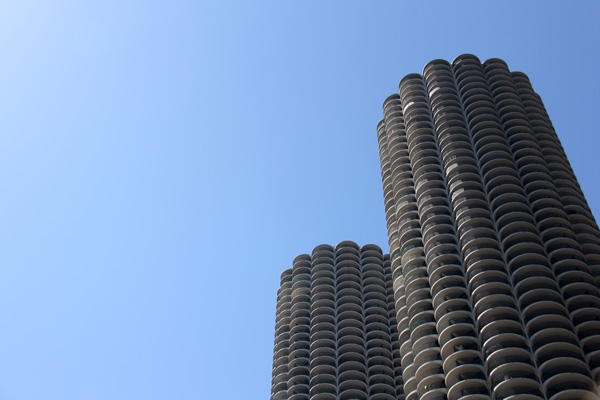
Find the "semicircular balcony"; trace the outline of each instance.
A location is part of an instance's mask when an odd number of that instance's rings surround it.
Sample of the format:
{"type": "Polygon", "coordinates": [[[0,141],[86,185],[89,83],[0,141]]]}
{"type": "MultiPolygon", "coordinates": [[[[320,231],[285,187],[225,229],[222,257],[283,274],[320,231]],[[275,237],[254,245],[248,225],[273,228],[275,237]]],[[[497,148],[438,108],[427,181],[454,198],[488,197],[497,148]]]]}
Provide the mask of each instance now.
{"type": "Polygon", "coordinates": [[[539,400],[544,399],[544,397],[540,383],[535,380],[527,378],[512,378],[514,379],[507,380],[500,383],[495,387],[492,393],[492,400],[515,400],[519,399],[527,400],[532,399],[539,400]]]}
{"type": "MultiPolygon", "coordinates": [[[[453,288],[463,288],[463,289],[467,287],[465,277],[458,275],[449,275],[435,281],[431,288],[431,293],[434,298],[446,289],[453,288]]],[[[434,302],[436,309],[441,303],[434,302]]]]}
{"type": "Polygon", "coordinates": [[[459,324],[474,324],[474,320],[472,312],[469,310],[456,310],[448,313],[441,317],[437,322],[437,328],[438,332],[442,332],[447,328],[459,324]]]}
{"type": "Polygon", "coordinates": [[[535,230],[536,223],[535,222],[532,215],[527,212],[523,211],[515,210],[513,214],[508,213],[497,219],[496,222],[500,233],[501,232],[505,232],[504,229],[510,229],[513,223],[517,223],[528,226],[527,231],[535,230]]]}
{"type": "Polygon", "coordinates": [[[374,350],[368,351],[367,360],[367,366],[369,370],[374,367],[379,368],[386,368],[391,371],[393,367],[392,356],[391,351],[383,349],[377,353],[373,353],[374,350]]]}
{"type": "Polygon", "coordinates": [[[535,365],[530,351],[522,348],[507,347],[499,349],[490,354],[485,360],[484,369],[488,375],[496,368],[502,365],[514,363],[522,363],[534,366],[535,365]]]}
{"type": "Polygon", "coordinates": [[[511,275],[517,270],[523,267],[531,265],[537,265],[548,266],[548,260],[546,255],[536,252],[529,252],[524,248],[522,248],[523,253],[515,256],[515,257],[509,260],[507,258],[508,270],[511,275]]]}
{"type": "Polygon", "coordinates": [[[394,385],[394,366],[384,365],[373,365],[367,368],[367,373],[369,380],[369,385],[374,384],[380,384],[382,383],[387,384],[394,385]]]}
{"type": "Polygon", "coordinates": [[[574,330],[570,320],[564,316],[553,314],[544,314],[536,317],[529,321],[526,326],[526,331],[530,337],[541,331],[551,328],[561,328],[570,331],[574,330]]]}
{"type": "MultiPolygon", "coordinates": [[[[449,355],[443,359],[443,367],[444,371],[449,371],[460,366],[465,365],[482,365],[483,363],[481,354],[478,348],[470,349],[466,348],[466,349],[457,351],[449,355]]],[[[444,344],[444,349],[448,348],[444,344]]]]}
{"type": "Polygon", "coordinates": [[[531,290],[542,289],[553,291],[560,294],[559,288],[553,276],[552,272],[548,268],[537,266],[533,266],[529,267],[524,267],[522,272],[520,270],[518,282],[515,285],[515,290],[518,297],[522,296],[531,290]],[[529,276],[524,276],[525,272],[529,272],[529,276]]]}
{"type": "Polygon", "coordinates": [[[534,279],[539,278],[547,278],[554,282],[555,282],[554,275],[552,271],[549,267],[545,265],[533,264],[525,265],[518,269],[513,271],[511,277],[514,285],[517,288],[521,282],[525,280],[530,278],[534,279]]]}
{"type": "Polygon", "coordinates": [[[437,332],[433,329],[428,332],[424,335],[414,335],[417,339],[414,341],[411,340],[412,344],[412,348],[413,352],[404,353],[402,358],[404,364],[405,355],[408,360],[409,358],[411,365],[414,361],[413,354],[419,354],[424,351],[430,349],[437,349],[439,352],[439,345],[437,332]]]}
{"type": "MultiPolygon", "coordinates": [[[[474,333],[474,327],[470,326],[469,332],[471,334],[467,336],[463,335],[455,335],[455,337],[447,339],[447,337],[443,338],[445,339],[444,344],[440,351],[443,359],[447,358],[453,353],[458,351],[467,350],[474,350],[479,351],[479,346],[478,341],[474,333]]],[[[447,329],[448,333],[453,333],[452,330],[448,330],[447,329]]],[[[463,327],[463,328],[470,325],[466,324],[463,327]]]]}
{"type": "MultiPolygon", "coordinates": [[[[306,332],[312,335],[318,332],[332,332],[335,330],[335,326],[331,318],[323,317],[315,320],[316,321],[311,321],[311,325],[304,328],[307,329],[302,332],[306,332]]],[[[294,335],[292,334],[290,338],[291,340],[294,335]]]]}
{"type": "Polygon", "coordinates": [[[600,321],[600,314],[597,309],[593,307],[587,308],[581,308],[572,312],[571,317],[574,325],[577,326],[584,323],[589,322],[600,321]]]}
{"type": "Polygon", "coordinates": [[[600,309],[600,298],[597,297],[597,295],[586,294],[582,294],[570,298],[566,300],[566,307],[571,313],[579,309],[586,308],[595,308],[600,309]]]}
{"type": "Polygon", "coordinates": [[[431,400],[444,398],[447,392],[444,380],[444,374],[440,367],[435,366],[428,371],[423,371],[423,379],[420,380],[417,389],[417,393],[420,399],[427,399],[431,400]]]}
{"type": "Polygon", "coordinates": [[[384,272],[383,261],[370,257],[362,260],[362,275],[363,279],[369,279],[374,278],[379,280],[384,281],[384,272]]]}
{"type": "Polygon", "coordinates": [[[409,328],[413,331],[419,327],[423,325],[426,325],[431,324],[435,325],[435,319],[433,313],[433,311],[427,311],[420,313],[409,320],[409,328]]]}
{"type": "Polygon", "coordinates": [[[457,264],[451,264],[444,263],[440,264],[431,265],[427,266],[427,271],[431,285],[435,285],[437,281],[448,276],[455,276],[462,277],[463,273],[462,268],[457,264]]]}
{"type": "Polygon", "coordinates": [[[546,392],[547,398],[550,400],[566,399],[575,397],[568,397],[576,394],[586,394],[582,397],[576,397],[581,399],[598,399],[596,384],[587,376],[573,372],[567,372],[553,376],[545,381],[543,386],[546,392]]]}
{"type": "Polygon", "coordinates": [[[539,366],[540,376],[543,383],[552,377],[561,374],[565,372],[567,365],[569,372],[572,372],[587,376],[590,374],[589,367],[585,362],[569,357],[558,357],[549,360],[539,366]]]}
{"type": "Polygon", "coordinates": [[[434,313],[435,317],[438,321],[446,314],[457,311],[464,311],[472,314],[470,303],[467,299],[451,299],[442,303],[436,308],[434,313]]]}
{"type": "Polygon", "coordinates": [[[468,288],[474,295],[481,290],[480,287],[486,287],[487,284],[494,283],[505,284],[503,285],[509,286],[510,284],[509,278],[504,270],[491,270],[485,271],[485,270],[477,274],[471,274],[468,284],[468,288]]]}
{"type": "Polygon", "coordinates": [[[481,300],[489,296],[496,295],[505,295],[509,297],[513,297],[512,287],[507,282],[503,282],[501,277],[504,274],[500,272],[498,275],[492,276],[491,275],[490,279],[498,279],[495,281],[490,281],[486,282],[486,278],[482,276],[483,279],[477,281],[478,285],[472,289],[471,294],[472,303],[477,304],[481,300]]]}
{"type": "Polygon", "coordinates": [[[298,325],[293,328],[290,332],[290,338],[289,340],[290,344],[289,349],[290,355],[295,350],[299,348],[304,348],[308,349],[309,345],[310,331],[310,327],[308,324],[304,325],[298,325]]]}
{"type": "Polygon", "coordinates": [[[364,337],[364,325],[361,320],[345,319],[347,320],[339,321],[336,327],[338,334],[338,339],[342,335],[344,335],[350,332],[355,333],[359,332],[361,333],[357,336],[364,337]]]}
{"type": "MultiPolygon", "coordinates": [[[[570,291],[570,287],[575,288],[574,292],[577,292],[578,287],[574,286],[569,285],[581,284],[581,283],[589,285],[588,287],[597,293],[597,288],[593,279],[588,273],[577,270],[572,271],[566,271],[562,274],[557,277],[558,284],[563,292],[570,291]]],[[[571,295],[564,293],[569,297],[571,295]]]]}
{"type": "Polygon", "coordinates": [[[517,378],[527,378],[536,381],[540,380],[538,379],[536,368],[530,364],[520,363],[510,363],[499,366],[493,370],[491,372],[489,376],[490,386],[492,390],[501,382],[517,378]]]}
{"type": "Polygon", "coordinates": [[[541,365],[547,361],[552,359],[561,357],[564,358],[571,358],[585,362],[586,361],[584,357],[580,348],[570,343],[562,343],[557,342],[553,343],[549,343],[540,347],[534,352],[534,357],[538,365],[541,365]]]}
{"type": "Polygon", "coordinates": [[[337,390],[335,384],[327,383],[320,383],[310,387],[309,395],[311,400],[337,400],[337,390]]]}
{"type": "Polygon", "coordinates": [[[486,381],[480,378],[469,378],[471,379],[459,381],[448,389],[447,398],[449,400],[488,400],[490,399],[486,381]]]}
{"type": "Polygon", "coordinates": [[[446,387],[450,388],[449,393],[450,393],[452,387],[457,384],[464,381],[478,379],[483,381],[485,386],[485,381],[487,378],[485,374],[481,365],[473,364],[464,364],[456,367],[446,372],[445,381],[446,387]]]}
{"type": "Polygon", "coordinates": [[[535,352],[542,347],[550,343],[569,343],[575,346],[579,345],[578,341],[575,335],[572,331],[566,329],[560,328],[549,328],[538,331],[530,337],[530,341],[532,349],[535,352]]]}
{"type": "Polygon", "coordinates": [[[439,290],[435,296],[434,295],[433,301],[434,309],[436,309],[444,302],[453,299],[468,299],[467,291],[466,288],[459,286],[451,286],[446,288],[439,290]]]}
{"type": "Polygon", "coordinates": [[[535,303],[543,301],[546,302],[553,302],[563,307],[563,302],[559,292],[553,287],[544,287],[545,283],[543,279],[540,279],[540,289],[531,289],[526,292],[521,294],[518,298],[519,304],[522,310],[535,303]]]}
{"type": "Polygon", "coordinates": [[[336,297],[336,308],[340,308],[342,305],[349,304],[353,304],[362,308],[362,295],[361,290],[354,287],[345,287],[337,292],[336,297]]]}
{"type": "Polygon", "coordinates": [[[354,326],[349,326],[337,330],[337,335],[338,341],[346,336],[353,336],[361,338],[364,340],[364,335],[363,330],[354,326]]]}
{"type": "Polygon", "coordinates": [[[365,332],[369,340],[375,337],[385,337],[389,336],[389,323],[371,322],[365,326],[365,332]]]}
{"type": "Polygon", "coordinates": [[[565,307],[558,303],[554,301],[540,301],[532,304],[523,309],[522,312],[523,322],[527,324],[536,317],[541,315],[552,314],[563,316],[569,319],[569,315],[565,307]]]}
{"type": "Polygon", "coordinates": [[[600,321],[589,321],[580,324],[576,328],[576,333],[581,345],[583,349],[586,354],[593,352],[600,349],[600,321]]]}
{"type": "Polygon", "coordinates": [[[369,393],[368,400],[397,400],[396,393],[395,385],[392,379],[392,384],[384,383],[379,383],[371,384],[370,382],[369,389],[369,393]]]}
{"type": "Polygon", "coordinates": [[[432,304],[431,299],[423,299],[419,301],[412,303],[408,308],[408,315],[409,319],[413,318],[417,315],[423,312],[428,311],[433,311],[433,307],[432,304]]]}
{"type": "Polygon", "coordinates": [[[331,366],[336,366],[335,350],[331,351],[331,349],[316,349],[311,352],[310,359],[310,368],[311,370],[318,366],[324,365],[331,366]]]}
{"type": "MultiPolygon", "coordinates": [[[[389,316],[387,312],[387,309],[383,309],[378,307],[370,307],[373,311],[367,314],[365,311],[364,322],[365,320],[365,327],[372,323],[380,323],[389,326],[389,316]],[[380,312],[374,312],[378,310],[380,312]]],[[[385,329],[386,333],[389,329],[385,329]]]]}
{"type": "Polygon", "coordinates": [[[505,273],[505,265],[500,254],[498,252],[494,252],[491,256],[493,258],[487,257],[475,260],[474,258],[467,268],[465,276],[466,276],[468,282],[473,280],[475,276],[483,272],[499,271],[500,272],[505,273]]]}
{"type": "Polygon", "coordinates": [[[481,315],[482,313],[490,309],[498,307],[507,307],[517,309],[516,303],[513,297],[505,294],[492,294],[482,298],[475,304],[474,309],[474,316],[477,320],[481,315]]]}
{"type": "Polygon", "coordinates": [[[331,337],[312,340],[310,344],[311,357],[316,356],[323,354],[326,354],[334,356],[336,347],[335,338],[334,334],[332,339],[331,337]],[[333,354],[329,350],[333,350],[333,354]]]}
{"type": "Polygon", "coordinates": [[[438,340],[439,344],[437,345],[444,348],[452,339],[461,338],[466,338],[477,337],[473,325],[469,323],[465,323],[461,324],[457,324],[452,326],[447,327],[444,331],[440,332],[438,340]]]}
{"type": "Polygon", "coordinates": [[[515,334],[520,335],[525,337],[525,334],[523,330],[523,327],[519,321],[498,320],[491,322],[481,329],[479,336],[482,344],[484,345],[490,339],[498,335],[505,334],[515,334]]]}
{"type": "Polygon", "coordinates": [[[310,300],[310,308],[312,312],[322,307],[325,309],[329,308],[330,309],[335,309],[335,295],[332,289],[332,291],[313,293],[310,300]]]}
{"type": "Polygon", "coordinates": [[[571,253],[572,257],[567,254],[563,254],[560,260],[556,259],[552,260],[552,269],[554,273],[557,277],[571,271],[580,271],[585,273],[589,275],[593,275],[591,270],[589,266],[577,255],[579,253],[571,253]]]}
{"type": "Polygon", "coordinates": [[[441,359],[440,350],[437,346],[432,348],[425,349],[417,353],[413,361],[416,370],[418,370],[424,365],[431,362],[436,361],[440,361],[441,365],[441,359]]]}

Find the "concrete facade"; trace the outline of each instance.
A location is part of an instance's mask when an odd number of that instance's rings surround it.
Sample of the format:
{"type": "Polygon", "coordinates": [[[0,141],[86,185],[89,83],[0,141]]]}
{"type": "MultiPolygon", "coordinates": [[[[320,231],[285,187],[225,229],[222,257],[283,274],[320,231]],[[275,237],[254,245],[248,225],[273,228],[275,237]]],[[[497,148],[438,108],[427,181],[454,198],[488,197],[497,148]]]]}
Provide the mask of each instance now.
{"type": "Polygon", "coordinates": [[[292,269],[283,272],[278,296],[271,400],[329,399],[484,400],[535,400],[600,399],[600,233],[544,107],[525,74],[510,71],[504,61],[495,58],[483,62],[468,53],[451,62],[436,59],[425,66],[422,74],[409,74],[400,81],[399,92],[384,101],[384,117],[377,127],[390,256],[384,256],[378,246],[342,242],[335,248],[325,245],[295,259],[292,269]]]}
{"type": "Polygon", "coordinates": [[[461,55],[451,63],[436,59],[425,66],[422,75],[412,74],[401,79],[399,92],[384,101],[384,119],[378,124],[378,134],[404,382],[406,400],[463,399],[596,399],[600,368],[600,233],[539,96],[534,92],[526,74],[510,71],[504,61],[493,58],[482,63],[473,55],[461,55]]]}

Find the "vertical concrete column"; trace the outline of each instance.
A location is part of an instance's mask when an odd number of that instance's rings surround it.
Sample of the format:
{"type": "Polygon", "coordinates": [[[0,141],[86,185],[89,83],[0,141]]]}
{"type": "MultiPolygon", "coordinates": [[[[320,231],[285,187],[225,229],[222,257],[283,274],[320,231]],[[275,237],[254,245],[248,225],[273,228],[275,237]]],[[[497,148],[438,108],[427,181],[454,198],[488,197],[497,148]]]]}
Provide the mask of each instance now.
{"type": "Polygon", "coordinates": [[[333,247],[326,245],[316,246],[312,253],[310,315],[310,398],[317,397],[324,399],[335,399],[337,394],[337,378],[336,351],[337,341],[335,331],[336,322],[335,313],[335,265],[333,247]]]}
{"type": "Polygon", "coordinates": [[[294,259],[292,271],[291,319],[290,324],[290,342],[288,368],[288,379],[287,388],[288,400],[293,400],[308,399],[309,387],[309,377],[308,375],[310,343],[310,267],[311,265],[310,256],[306,255],[300,255],[294,259]]]}
{"type": "Polygon", "coordinates": [[[288,365],[290,330],[291,302],[292,270],[286,269],[281,276],[281,284],[277,294],[275,336],[272,379],[271,396],[271,400],[287,400],[288,365]]]}
{"type": "MultiPolygon", "coordinates": [[[[521,107],[520,111],[530,126],[541,154],[546,162],[543,177],[537,176],[527,185],[531,188],[530,200],[536,214],[541,237],[549,256],[564,303],[567,309],[579,343],[589,367],[592,379],[598,381],[600,377],[600,293],[594,278],[600,278],[600,249],[597,228],[560,144],[539,98],[533,91],[527,77],[519,72],[510,74],[521,107]]],[[[555,363],[549,362],[544,368],[543,375],[550,378],[557,374],[558,370],[552,367],[555,363]]],[[[573,369],[577,368],[585,376],[584,369],[578,356],[573,369]]],[[[505,77],[508,73],[506,68],[500,67],[505,77]]],[[[570,342],[577,342],[571,337],[570,342]]],[[[560,380],[560,376],[552,379],[560,380]]]]}
{"type": "MultiPolygon", "coordinates": [[[[503,397],[514,394],[543,398],[540,382],[521,316],[522,312],[514,286],[514,278],[511,274],[516,264],[526,262],[518,251],[506,252],[506,239],[512,240],[514,232],[531,232],[530,236],[523,236],[522,249],[531,249],[539,253],[538,258],[543,261],[543,249],[533,235],[536,229],[535,222],[529,208],[506,137],[496,111],[494,102],[480,61],[475,56],[463,55],[454,60],[452,67],[471,141],[479,169],[478,173],[487,205],[482,204],[476,197],[466,207],[458,206],[464,211],[456,217],[458,230],[462,233],[465,228],[472,227],[476,229],[463,238],[465,265],[485,363],[485,370],[493,397],[503,397]],[[490,228],[489,222],[494,223],[495,235],[484,228],[490,228]]],[[[475,181],[468,189],[478,190],[475,181]]],[[[542,270],[551,273],[545,265],[542,270]]]]}
{"type": "MultiPolygon", "coordinates": [[[[410,330],[402,260],[400,256],[400,236],[407,237],[418,234],[420,228],[417,210],[415,206],[408,211],[404,211],[401,219],[397,213],[397,204],[402,204],[400,210],[408,210],[406,205],[410,203],[416,204],[413,179],[410,165],[402,107],[399,95],[397,94],[388,97],[384,103],[384,119],[378,128],[384,190],[384,197],[390,248],[391,267],[396,315],[400,347],[403,390],[407,398],[413,398],[418,395],[413,362],[412,343],[410,336],[410,330]]],[[[405,264],[410,268],[411,264],[424,263],[424,254],[417,249],[406,255],[405,264]]]]}
{"type": "Polygon", "coordinates": [[[398,400],[404,400],[404,384],[402,370],[400,347],[400,342],[398,330],[398,322],[396,316],[395,302],[393,281],[391,267],[391,263],[389,255],[384,255],[383,257],[384,265],[385,283],[388,307],[388,315],[390,327],[390,336],[392,351],[392,358],[396,393],[394,397],[398,400]]]}
{"type": "MultiPolygon", "coordinates": [[[[562,364],[566,366],[572,379],[587,382],[592,385],[589,371],[585,371],[580,343],[571,324],[566,321],[563,326],[556,324],[550,328],[536,321],[548,317],[547,309],[553,310],[552,314],[559,312],[561,317],[570,318],[569,312],[574,311],[583,302],[571,299],[566,301],[560,278],[564,273],[568,274],[574,262],[580,261],[586,268],[583,255],[576,241],[563,237],[544,241],[539,231],[530,233],[530,241],[543,246],[545,255],[554,275],[554,279],[537,278],[522,281],[515,285],[518,291],[530,344],[533,351],[547,397],[556,392],[562,385],[565,378],[564,374],[553,372],[546,365],[557,357],[555,350],[556,346],[572,345],[572,356],[561,355],[562,364]]],[[[483,63],[486,77],[494,99],[495,105],[512,152],[529,206],[538,227],[551,221],[559,221],[563,224],[568,224],[567,214],[559,200],[543,156],[506,64],[502,60],[492,59],[483,63]],[[547,190],[539,191],[540,181],[555,195],[546,198],[547,190]]],[[[518,247],[518,254],[526,254],[532,251],[531,247],[522,248],[523,233],[515,232],[513,241],[507,240],[505,247],[507,253],[518,247]]],[[[599,305],[597,288],[595,295],[599,305]]]]}
{"type": "Polygon", "coordinates": [[[392,351],[392,339],[390,326],[392,322],[389,318],[388,311],[388,301],[383,257],[381,252],[374,244],[361,247],[360,256],[361,273],[363,290],[363,314],[365,326],[367,373],[369,392],[369,399],[376,398],[396,398],[395,378],[392,351]]]}
{"type": "Polygon", "coordinates": [[[338,382],[338,399],[368,399],[368,390],[365,333],[365,329],[363,313],[364,306],[363,299],[363,288],[359,248],[354,242],[342,242],[335,247],[336,293],[336,331],[339,339],[337,354],[338,382]],[[346,343],[348,336],[352,336],[352,343],[346,343]]]}
{"type": "MultiPolygon", "coordinates": [[[[491,308],[486,297],[475,303],[473,299],[474,283],[477,279],[477,262],[503,271],[502,263],[498,261],[498,241],[479,174],[479,168],[472,146],[451,67],[446,61],[436,60],[429,63],[423,71],[429,97],[442,169],[454,218],[425,236],[425,241],[436,240],[440,235],[451,236],[457,241],[460,257],[447,258],[442,262],[428,265],[431,285],[435,291],[434,304],[438,319],[449,322],[440,335],[441,354],[444,361],[445,380],[448,388],[448,399],[459,399],[466,393],[477,394],[479,398],[489,398],[489,388],[483,366],[483,357],[477,336],[475,322],[480,322],[486,311],[491,308]],[[476,269],[463,269],[462,264],[466,261],[476,269]],[[455,221],[461,220],[460,227],[455,221]],[[468,280],[466,271],[471,273],[468,280]]],[[[508,298],[509,304],[514,304],[514,298],[508,298]]]]}
{"type": "MultiPolygon", "coordinates": [[[[400,94],[406,128],[406,135],[414,188],[414,196],[396,204],[396,211],[400,218],[418,213],[420,229],[410,229],[400,236],[400,257],[402,261],[404,280],[407,296],[407,307],[413,354],[417,395],[419,399],[429,399],[445,395],[446,391],[438,335],[444,328],[446,323],[442,318],[436,319],[432,302],[434,288],[431,287],[427,267],[447,258],[457,257],[457,249],[454,235],[445,235],[442,225],[451,218],[446,190],[440,165],[425,87],[421,75],[409,75],[400,82],[400,94]],[[435,240],[425,241],[425,231],[430,238],[436,236],[435,240]],[[412,257],[420,261],[410,263],[412,257]],[[424,260],[418,257],[422,255],[426,256],[424,260]]],[[[413,398],[409,392],[406,399],[413,398]]]]}

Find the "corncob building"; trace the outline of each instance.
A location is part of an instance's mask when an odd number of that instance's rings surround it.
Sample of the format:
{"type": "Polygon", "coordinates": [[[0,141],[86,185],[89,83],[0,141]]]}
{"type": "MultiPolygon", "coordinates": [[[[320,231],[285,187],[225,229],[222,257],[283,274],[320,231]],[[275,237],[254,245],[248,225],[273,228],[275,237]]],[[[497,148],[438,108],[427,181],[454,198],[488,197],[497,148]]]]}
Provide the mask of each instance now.
{"type": "MultiPolygon", "coordinates": [[[[319,326],[312,314],[315,301],[315,255],[297,257],[293,269],[284,273],[278,300],[277,333],[304,323],[308,332],[305,374],[302,392],[294,390],[297,380],[292,374],[297,346],[286,336],[276,335],[272,399],[295,399],[518,400],[599,399],[600,368],[600,233],[540,98],[524,73],[510,71],[504,61],[493,58],[482,63],[475,56],[466,54],[451,62],[436,59],[425,66],[422,74],[409,74],[400,81],[399,92],[384,100],[384,118],[377,126],[390,256],[381,258],[384,272],[379,285],[386,288],[389,321],[381,324],[381,331],[390,331],[383,341],[392,353],[384,357],[389,368],[381,379],[369,361],[365,309],[351,315],[364,330],[355,330],[365,357],[362,369],[358,358],[354,360],[357,372],[353,375],[341,372],[337,291],[330,301],[329,341],[325,347],[312,330],[319,326]],[[321,347],[330,349],[331,364],[329,369],[312,364],[321,347]],[[304,292],[297,291],[296,264],[305,266],[304,292]],[[390,389],[371,393],[372,386],[383,378],[390,389]],[[312,311],[302,319],[294,300],[312,311]],[[327,379],[329,391],[320,390],[327,379]]],[[[337,254],[329,249],[333,274],[329,286],[337,290],[337,254]]],[[[355,247],[355,282],[362,283],[361,251],[355,247]]],[[[364,305],[365,293],[356,288],[354,301],[364,305]]]]}
{"type": "Polygon", "coordinates": [[[311,255],[305,254],[295,258],[292,268],[283,272],[277,298],[276,331],[273,363],[272,400],[333,399],[359,399],[392,400],[402,393],[402,381],[389,256],[383,255],[380,247],[373,245],[360,246],[348,241],[335,246],[322,245],[315,248],[311,255]]]}

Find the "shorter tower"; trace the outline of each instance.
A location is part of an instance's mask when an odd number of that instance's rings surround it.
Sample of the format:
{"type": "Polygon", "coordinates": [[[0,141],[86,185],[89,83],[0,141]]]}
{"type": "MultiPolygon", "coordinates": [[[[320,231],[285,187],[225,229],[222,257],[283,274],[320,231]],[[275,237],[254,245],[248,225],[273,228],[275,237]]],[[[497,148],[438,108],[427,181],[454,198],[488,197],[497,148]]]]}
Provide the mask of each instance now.
{"type": "Polygon", "coordinates": [[[278,290],[272,379],[271,400],[326,400],[330,399],[393,400],[404,397],[389,255],[384,255],[377,245],[367,245],[360,247],[351,241],[343,241],[335,247],[328,245],[316,246],[311,255],[303,254],[294,259],[292,268],[284,271],[281,277],[281,286],[278,290]]]}

